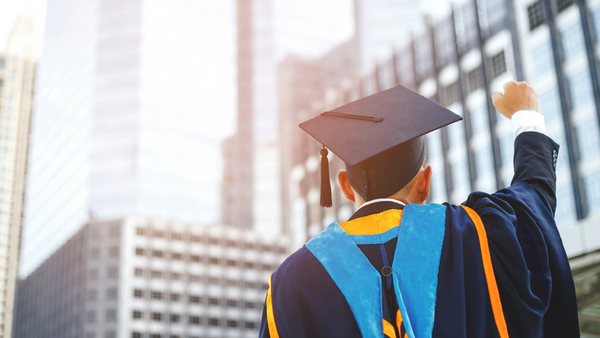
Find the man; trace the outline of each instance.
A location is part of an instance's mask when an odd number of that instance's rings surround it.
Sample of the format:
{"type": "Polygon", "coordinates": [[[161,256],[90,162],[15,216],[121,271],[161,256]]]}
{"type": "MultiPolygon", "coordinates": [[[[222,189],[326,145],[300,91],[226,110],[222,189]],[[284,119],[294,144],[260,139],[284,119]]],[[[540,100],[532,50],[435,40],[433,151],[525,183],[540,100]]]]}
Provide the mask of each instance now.
{"type": "MultiPolygon", "coordinates": [[[[494,105],[501,114],[512,120],[515,135],[514,176],[511,186],[492,194],[475,192],[460,206],[448,204],[424,204],[429,195],[432,168],[425,165],[424,134],[459,120],[457,115],[409,90],[399,86],[343,106],[301,124],[302,128],[346,162],[346,169],[337,175],[345,197],[356,203],[358,209],[348,222],[334,222],[285,261],[271,276],[261,328],[262,337],[579,337],[574,285],[566,254],[554,221],[556,205],[555,186],[555,167],[559,146],[546,136],[543,116],[537,112],[538,101],[536,92],[526,83],[508,82],[504,87],[504,94],[495,91],[492,96],[494,105]]],[[[328,205],[326,190],[322,199],[328,205]]]]}

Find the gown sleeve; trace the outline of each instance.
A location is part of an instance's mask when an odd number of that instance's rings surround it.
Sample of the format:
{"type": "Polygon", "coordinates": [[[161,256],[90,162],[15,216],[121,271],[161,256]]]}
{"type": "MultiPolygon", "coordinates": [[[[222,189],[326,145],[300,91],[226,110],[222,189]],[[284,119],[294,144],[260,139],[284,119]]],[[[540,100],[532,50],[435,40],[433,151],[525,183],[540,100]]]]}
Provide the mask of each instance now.
{"type": "Polygon", "coordinates": [[[515,173],[511,186],[494,194],[476,193],[471,194],[465,204],[479,214],[486,230],[493,267],[510,337],[544,337],[548,336],[579,337],[579,332],[575,292],[572,276],[566,253],[554,219],[556,204],[555,185],[556,179],[555,168],[558,145],[544,134],[533,132],[526,132],[519,135],[515,141],[515,152],[514,163],[515,173]]]}

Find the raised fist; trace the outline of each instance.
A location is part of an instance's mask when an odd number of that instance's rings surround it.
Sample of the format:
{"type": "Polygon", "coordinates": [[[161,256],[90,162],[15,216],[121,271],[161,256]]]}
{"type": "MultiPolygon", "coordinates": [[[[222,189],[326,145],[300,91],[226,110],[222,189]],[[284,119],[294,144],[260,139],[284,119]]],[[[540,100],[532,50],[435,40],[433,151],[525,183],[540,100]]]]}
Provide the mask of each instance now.
{"type": "Polygon", "coordinates": [[[525,82],[519,82],[511,81],[504,84],[504,94],[497,92],[492,92],[492,100],[495,107],[500,113],[510,119],[511,119],[513,114],[521,110],[538,111],[538,98],[537,94],[532,87],[525,82]]]}

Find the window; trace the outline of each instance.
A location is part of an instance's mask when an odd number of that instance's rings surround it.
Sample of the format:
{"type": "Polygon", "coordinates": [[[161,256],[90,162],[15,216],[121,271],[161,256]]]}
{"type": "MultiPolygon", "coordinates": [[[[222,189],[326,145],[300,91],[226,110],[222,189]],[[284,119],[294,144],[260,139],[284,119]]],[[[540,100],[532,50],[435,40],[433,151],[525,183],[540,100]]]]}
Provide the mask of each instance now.
{"type": "Polygon", "coordinates": [[[152,252],[152,256],[156,258],[161,258],[165,255],[164,254],[162,251],[158,250],[153,250],[152,252]]]}
{"type": "Polygon", "coordinates": [[[209,284],[214,285],[219,285],[219,279],[215,277],[209,277],[208,280],[209,284]]]}
{"type": "Polygon", "coordinates": [[[98,277],[98,269],[94,269],[96,268],[89,270],[89,279],[92,280],[96,280],[98,277]]]}
{"type": "Polygon", "coordinates": [[[219,305],[219,300],[218,298],[214,298],[210,297],[209,300],[209,305],[219,305]]]}
{"type": "Polygon", "coordinates": [[[496,78],[502,74],[507,71],[506,64],[505,55],[504,51],[503,51],[493,56],[491,61],[492,67],[492,78],[496,78]]]}
{"type": "Polygon", "coordinates": [[[143,291],[139,289],[135,289],[133,293],[135,299],[136,298],[142,298],[143,296],[143,291]]]}
{"type": "Polygon", "coordinates": [[[473,136],[477,135],[481,133],[488,133],[489,127],[488,112],[487,107],[484,105],[470,110],[469,114],[470,118],[471,128],[473,136]]]}
{"type": "Polygon", "coordinates": [[[105,313],[105,318],[107,322],[112,322],[116,321],[117,313],[116,309],[107,309],[105,313]]]}
{"type": "Polygon", "coordinates": [[[458,101],[459,95],[459,82],[455,82],[447,86],[441,88],[440,93],[440,104],[447,107],[458,101]]]}
{"type": "Polygon", "coordinates": [[[539,0],[531,5],[527,8],[530,31],[541,25],[545,23],[545,17],[543,1],[539,0]]]}
{"type": "Polygon", "coordinates": [[[577,56],[585,51],[585,46],[583,38],[583,34],[580,21],[575,23],[561,32],[561,39],[563,47],[563,51],[565,62],[577,56]]]}
{"type": "Polygon", "coordinates": [[[554,61],[552,49],[550,41],[545,41],[545,42],[536,47],[532,51],[532,59],[534,60],[535,76],[539,77],[546,74],[554,69],[554,61]]]}
{"type": "Polygon", "coordinates": [[[245,301],[244,304],[244,308],[252,309],[255,308],[255,303],[253,302],[245,301]]]}
{"type": "Polygon", "coordinates": [[[112,300],[116,299],[118,294],[118,289],[116,288],[108,288],[106,291],[106,295],[107,299],[112,300]]]}
{"type": "Polygon", "coordinates": [[[162,321],[162,314],[160,313],[153,312],[151,317],[153,321],[162,321]]]}
{"type": "Polygon", "coordinates": [[[195,262],[200,262],[201,260],[200,256],[198,255],[190,255],[190,261],[195,262]]]}
{"type": "Polygon", "coordinates": [[[587,201],[588,209],[589,213],[597,212],[600,208],[600,171],[584,177],[584,182],[585,190],[587,201]]]}
{"type": "Polygon", "coordinates": [[[253,269],[255,268],[255,264],[252,262],[244,262],[244,264],[245,268],[249,269],[253,269]]]}
{"type": "Polygon", "coordinates": [[[209,325],[212,326],[219,326],[220,322],[218,318],[209,318],[209,325]]]}
{"type": "Polygon", "coordinates": [[[580,160],[583,161],[593,157],[599,153],[600,138],[598,128],[597,118],[595,116],[576,126],[577,140],[578,141],[580,160]]]}
{"type": "Polygon", "coordinates": [[[574,221],[576,216],[574,199],[573,198],[573,193],[572,186],[569,181],[569,183],[558,186],[556,192],[557,202],[557,206],[555,215],[555,219],[558,226],[564,225],[574,221]]]}
{"type": "Polygon", "coordinates": [[[192,303],[201,303],[201,299],[200,296],[196,295],[190,295],[189,298],[189,302],[192,303]]]}
{"type": "Polygon", "coordinates": [[[229,327],[234,328],[238,326],[238,322],[234,320],[227,320],[227,327],[229,327]]]}
{"type": "Polygon", "coordinates": [[[475,151],[475,159],[477,175],[478,178],[484,177],[490,174],[493,174],[494,170],[494,166],[492,154],[492,149],[490,144],[475,151]]]}
{"type": "Polygon", "coordinates": [[[181,273],[171,273],[171,279],[174,280],[181,280],[182,278],[182,277],[181,273]]]}
{"type": "Polygon", "coordinates": [[[177,314],[171,314],[170,317],[170,321],[174,323],[176,323],[180,322],[181,316],[177,314]]]}
{"type": "Polygon", "coordinates": [[[201,278],[199,275],[189,275],[189,281],[192,282],[200,282],[201,278]]]}
{"type": "Polygon", "coordinates": [[[595,36],[596,42],[600,41],[600,6],[593,11],[592,16],[594,27],[595,36]]]}
{"type": "Polygon", "coordinates": [[[152,291],[151,293],[151,297],[152,299],[156,299],[158,300],[163,299],[163,293],[158,291],[152,291]]]}
{"type": "Polygon", "coordinates": [[[88,301],[90,301],[92,302],[97,300],[97,290],[95,289],[90,289],[89,291],[88,289],[87,297],[88,301]]]}
{"type": "Polygon", "coordinates": [[[190,237],[190,241],[192,242],[196,242],[197,243],[201,242],[201,240],[200,236],[195,235],[191,235],[190,237]]]}
{"type": "Polygon", "coordinates": [[[135,253],[137,254],[135,255],[142,256],[144,255],[144,249],[140,248],[136,248],[135,253]]]}
{"type": "Polygon", "coordinates": [[[253,322],[247,322],[249,321],[245,322],[245,328],[248,329],[254,329],[258,326],[253,322]]]}
{"type": "Polygon", "coordinates": [[[588,69],[585,70],[569,78],[568,80],[571,98],[572,108],[574,110],[580,109],[592,101],[592,91],[589,73],[588,69]]]}
{"type": "Polygon", "coordinates": [[[114,279],[118,277],[118,267],[109,267],[107,270],[107,274],[110,279],[114,279]]]}
{"type": "Polygon", "coordinates": [[[90,256],[92,259],[96,259],[100,257],[100,252],[99,248],[92,248],[90,252],[90,256]]]}
{"type": "Polygon", "coordinates": [[[164,236],[164,232],[159,230],[153,230],[153,236],[157,238],[163,238],[164,236]]]}
{"type": "Polygon", "coordinates": [[[142,311],[136,310],[134,310],[132,314],[133,319],[141,319],[143,318],[143,314],[142,311]]]}
{"type": "Polygon", "coordinates": [[[109,250],[109,256],[115,258],[115,257],[119,257],[119,251],[120,253],[119,246],[111,246],[109,250]]]}
{"type": "Polygon", "coordinates": [[[145,229],[140,227],[137,227],[136,230],[136,234],[141,236],[145,235],[145,229]]]}
{"type": "Polygon", "coordinates": [[[144,274],[144,270],[140,268],[135,268],[134,273],[134,275],[140,277],[138,276],[143,276],[144,274]]]}
{"type": "Polygon", "coordinates": [[[219,263],[219,262],[218,258],[214,257],[209,257],[209,264],[214,265],[218,265],[219,263]]]}
{"type": "Polygon", "coordinates": [[[181,299],[181,295],[178,293],[171,293],[170,296],[170,300],[175,302],[180,300],[181,299]]]}
{"type": "Polygon", "coordinates": [[[181,240],[183,239],[183,235],[180,233],[173,232],[171,235],[172,240],[181,240]]]}
{"type": "Polygon", "coordinates": [[[229,286],[237,286],[238,284],[239,283],[235,280],[227,279],[226,281],[226,285],[229,286]]]}
{"type": "Polygon", "coordinates": [[[235,241],[231,240],[227,240],[226,242],[226,246],[232,248],[236,247],[237,245],[235,241]]]}
{"type": "Polygon", "coordinates": [[[561,12],[573,4],[573,1],[571,0],[556,0],[557,11],[560,12],[561,12]]]}
{"type": "Polygon", "coordinates": [[[171,253],[171,258],[174,260],[182,260],[182,254],[180,253],[171,253]]]}
{"type": "Polygon", "coordinates": [[[502,161],[503,165],[511,167],[513,165],[514,149],[514,136],[512,132],[510,132],[501,137],[500,141],[501,145],[501,153],[502,161]]]}
{"type": "Polygon", "coordinates": [[[236,261],[234,260],[228,259],[226,263],[228,267],[235,267],[236,265],[236,261]]]}
{"type": "Polygon", "coordinates": [[[561,108],[559,98],[558,87],[554,86],[546,91],[539,94],[539,110],[544,116],[545,122],[549,124],[555,121],[560,121],[562,116],[561,108]]]}
{"type": "Polygon", "coordinates": [[[120,233],[120,226],[118,225],[114,225],[110,227],[109,234],[112,237],[118,237],[120,233]]]}
{"type": "Polygon", "coordinates": [[[194,325],[198,325],[201,324],[201,318],[198,316],[189,316],[189,323],[194,325]]]}
{"type": "Polygon", "coordinates": [[[476,90],[483,87],[482,84],[483,83],[482,76],[482,70],[481,66],[474,69],[467,74],[468,93],[471,93],[476,90]]]}
{"type": "Polygon", "coordinates": [[[251,250],[255,248],[253,243],[251,243],[245,242],[244,245],[245,249],[251,250]]]}
{"type": "Polygon", "coordinates": [[[151,278],[159,279],[162,278],[163,274],[161,271],[155,270],[151,270],[151,278]]]}
{"type": "Polygon", "coordinates": [[[219,244],[219,240],[217,238],[209,237],[209,244],[213,245],[217,245],[219,244]]]}
{"type": "Polygon", "coordinates": [[[131,338],[142,338],[142,334],[139,332],[132,332],[131,338]]]}
{"type": "Polygon", "coordinates": [[[227,307],[236,307],[238,306],[238,302],[237,301],[232,299],[228,299],[226,303],[227,307]]]}
{"type": "Polygon", "coordinates": [[[91,310],[87,312],[87,314],[86,318],[88,323],[95,323],[96,321],[96,312],[93,310],[91,310]]]}
{"type": "Polygon", "coordinates": [[[152,338],[162,338],[161,334],[150,334],[149,337],[152,338]]]}

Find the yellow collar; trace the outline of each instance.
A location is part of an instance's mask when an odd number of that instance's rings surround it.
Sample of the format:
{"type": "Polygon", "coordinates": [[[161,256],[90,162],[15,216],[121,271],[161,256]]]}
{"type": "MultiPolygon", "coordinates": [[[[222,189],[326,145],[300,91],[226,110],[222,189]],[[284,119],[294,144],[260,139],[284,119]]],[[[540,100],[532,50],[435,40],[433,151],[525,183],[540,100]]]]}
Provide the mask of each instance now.
{"type": "Polygon", "coordinates": [[[403,210],[388,210],[383,212],[362,217],[345,222],[338,223],[349,235],[371,235],[380,234],[400,225],[403,210]]]}

